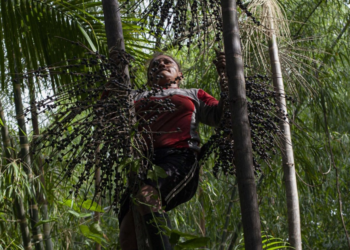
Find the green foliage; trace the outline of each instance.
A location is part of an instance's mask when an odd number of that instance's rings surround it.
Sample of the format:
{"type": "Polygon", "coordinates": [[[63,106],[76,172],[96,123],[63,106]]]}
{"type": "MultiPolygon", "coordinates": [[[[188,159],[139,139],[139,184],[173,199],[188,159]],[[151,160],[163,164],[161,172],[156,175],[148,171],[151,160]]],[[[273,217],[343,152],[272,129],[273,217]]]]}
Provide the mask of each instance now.
{"type": "Polygon", "coordinates": [[[100,227],[97,223],[93,223],[95,224],[91,224],[90,227],[83,225],[79,226],[81,232],[85,237],[94,241],[94,242],[104,245],[101,243],[107,243],[107,242],[103,237],[103,233],[100,227]]]}
{"type": "MultiPolygon", "coordinates": [[[[262,237],[263,249],[266,250],[273,250],[290,249],[294,249],[293,247],[289,246],[289,244],[282,239],[273,237],[273,236],[265,234],[266,233],[262,232],[262,237]]],[[[244,236],[242,233],[242,238],[237,246],[236,248],[235,246],[235,250],[245,249],[245,245],[243,241],[244,236]]]]}

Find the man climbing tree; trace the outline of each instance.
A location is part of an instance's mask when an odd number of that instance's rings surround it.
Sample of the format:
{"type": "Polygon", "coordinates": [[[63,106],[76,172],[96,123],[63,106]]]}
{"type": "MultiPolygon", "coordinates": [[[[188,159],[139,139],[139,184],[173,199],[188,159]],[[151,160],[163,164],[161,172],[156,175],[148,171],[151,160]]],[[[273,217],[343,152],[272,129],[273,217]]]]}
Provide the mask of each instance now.
{"type": "MultiPolygon", "coordinates": [[[[150,96],[149,90],[136,95],[136,111],[141,121],[152,121],[152,123],[146,122],[139,129],[145,131],[144,135],[148,150],[147,154],[152,163],[162,168],[166,175],[155,180],[144,177],[136,198],[140,201],[138,208],[144,219],[151,244],[153,249],[171,249],[168,237],[158,231],[164,231],[164,225],[170,227],[170,222],[166,212],[191,199],[197,191],[199,175],[199,169],[197,156],[200,150],[198,133],[197,129],[199,122],[213,126],[218,125],[223,112],[224,100],[218,101],[206,92],[200,89],[181,89],[180,86],[183,75],[179,65],[174,58],[162,54],[154,57],[149,64],[147,75],[147,84],[152,88],[156,87],[161,90],[158,94],[150,96]],[[169,109],[162,108],[158,103],[166,103],[169,109]]],[[[120,226],[120,241],[122,249],[137,249],[135,230],[132,212],[131,213],[129,196],[131,192],[127,192],[125,197],[122,201],[122,208],[119,216],[120,226]]],[[[222,53],[215,62],[219,72],[225,69],[225,57],[222,53]]]]}

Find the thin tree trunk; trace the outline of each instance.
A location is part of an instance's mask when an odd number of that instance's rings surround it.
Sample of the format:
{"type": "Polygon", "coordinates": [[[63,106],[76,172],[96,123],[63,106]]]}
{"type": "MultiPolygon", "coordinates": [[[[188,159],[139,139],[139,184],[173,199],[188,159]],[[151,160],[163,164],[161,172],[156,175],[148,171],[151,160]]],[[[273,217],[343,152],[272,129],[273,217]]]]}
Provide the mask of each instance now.
{"type": "MultiPolygon", "coordinates": [[[[28,78],[29,86],[29,91],[31,107],[31,117],[33,130],[33,134],[32,147],[34,153],[35,151],[35,142],[40,134],[39,124],[38,120],[37,111],[35,103],[36,100],[35,95],[35,86],[32,78],[28,78]]],[[[45,244],[45,250],[53,250],[53,246],[50,234],[51,228],[51,223],[43,223],[43,236],[45,244]]],[[[37,198],[38,202],[41,206],[41,211],[43,220],[49,220],[48,213],[48,205],[47,200],[42,191],[37,194],[38,200],[37,198]]],[[[35,174],[40,176],[40,180],[43,186],[46,187],[44,175],[43,164],[43,160],[40,154],[38,157],[38,169],[36,169],[35,174]]],[[[34,157],[33,152],[32,155],[31,153],[33,163],[34,157]]]]}
{"type": "MultiPolygon", "coordinates": [[[[204,193],[202,188],[201,185],[199,185],[198,190],[199,201],[201,205],[200,222],[200,229],[203,237],[205,237],[206,233],[205,221],[205,217],[204,200],[204,196],[203,198],[204,193]]],[[[202,182],[203,172],[203,165],[200,169],[200,182],[202,182]]]]}
{"type": "Polygon", "coordinates": [[[301,26],[294,36],[292,37],[297,38],[298,38],[299,35],[303,28],[306,24],[307,22],[314,13],[316,10],[321,4],[324,0],[320,0],[310,13],[301,25],[301,26]]]}
{"type": "Polygon", "coordinates": [[[237,228],[233,236],[230,244],[228,248],[228,250],[233,250],[233,248],[235,245],[239,235],[240,231],[241,231],[242,223],[240,223],[242,222],[238,223],[237,228]]]}
{"type": "MultiPolygon", "coordinates": [[[[288,222],[289,238],[290,244],[297,250],[302,250],[299,203],[297,184],[292,143],[289,122],[288,118],[284,120],[281,113],[279,125],[282,132],[284,131],[283,137],[281,143],[281,149],[285,184],[286,190],[288,222]]],[[[279,61],[278,47],[276,37],[274,30],[274,23],[270,8],[269,11],[270,35],[269,46],[269,50],[273,79],[274,88],[277,94],[277,104],[284,114],[287,114],[287,108],[283,81],[280,60],[279,61]]]]}
{"type": "Polygon", "coordinates": [[[23,201],[21,197],[16,197],[15,201],[14,202],[14,208],[17,219],[20,224],[20,228],[22,236],[23,246],[25,250],[31,250],[32,248],[30,233],[27,221],[26,215],[26,211],[24,206],[23,201]]]}
{"type": "Polygon", "coordinates": [[[255,178],[253,164],[251,137],[248,115],[244,73],[238,22],[236,4],[235,0],[221,0],[223,23],[223,32],[226,60],[226,68],[229,85],[229,98],[232,117],[232,125],[233,137],[235,144],[235,151],[234,153],[239,193],[244,234],[245,249],[250,250],[257,250],[262,249],[262,245],[260,219],[257,198],[255,178]]]}
{"type": "Polygon", "coordinates": [[[333,54],[331,54],[331,53],[342,37],[347,30],[350,26],[350,14],[346,23],[337,37],[333,42],[327,51],[330,54],[326,54],[322,61],[322,64],[317,68],[316,75],[317,80],[319,76],[319,74],[321,70],[328,61],[333,54]]]}
{"type": "Polygon", "coordinates": [[[227,230],[230,220],[230,216],[232,207],[234,202],[234,198],[236,194],[237,189],[235,184],[233,189],[229,203],[227,210],[226,217],[225,225],[224,226],[221,240],[221,244],[219,250],[224,250],[226,243],[225,244],[227,234],[227,230]]]}
{"type": "MultiPolygon", "coordinates": [[[[95,172],[95,184],[96,182],[95,188],[95,192],[97,192],[99,185],[101,179],[100,174],[100,168],[97,168],[95,172]]],[[[94,215],[94,219],[95,223],[101,224],[100,223],[100,214],[99,212],[95,212],[94,215]]],[[[95,250],[101,250],[101,245],[99,243],[95,243],[95,250]]],[[[97,196],[98,200],[97,201],[98,205],[101,205],[101,199],[99,195],[97,196]]]]}
{"type": "MultiPolygon", "coordinates": [[[[113,57],[111,52],[115,49],[121,50],[125,50],[125,47],[123,33],[121,20],[119,2],[116,0],[102,0],[104,16],[107,41],[108,47],[110,51],[110,57],[113,57]]],[[[144,250],[149,249],[147,245],[147,232],[146,232],[143,219],[136,206],[137,205],[132,205],[132,210],[134,218],[135,228],[137,240],[138,250],[144,250]]],[[[129,80],[129,74],[128,67],[126,67],[124,72],[129,80]]],[[[119,61],[116,57],[115,61],[119,61]]],[[[129,86],[132,85],[128,81],[129,86]]],[[[130,102],[134,102],[131,99],[130,102]]]]}
{"type": "Polygon", "coordinates": [[[11,151],[9,151],[11,147],[11,143],[8,128],[6,122],[5,116],[1,100],[0,101],[0,118],[2,122],[3,125],[1,126],[0,124],[1,130],[3,143],[4,149],[4,154],[5,158],[4,160],[5,164],[11,162],[12,155],[11,151]]]}
{"type": "MultiPolygon", "coordinates": [[[[96,161],[95,164],[96,168],[95,173],[95,196],[97,199],[97,204],[100,205],[101,205],[101,199],[99,189],[100,184],[101,180],[101,170],[99,166],[99,157],[98,155],[100,151],[100,146],[96,149],[95,153],[95,157],[96,161]]],[[[95,211],[94,214],[94,222],[98,224],[100,224],[100,213],[95,211]]],[[[96,242],[95,245],[95,250],[101,250],[101,246],[100,244],[96,242]]]]}
{"type": "MultiPolygon", "coordinates": [[[[44,223],[43,226],[43,233],[45,245],[45,250],[53,250],[53,244],[51,238],[51,223],[44,223]]],[[[46,199],[46,197],[41,206],[41,211],[43,220],[49,220],[48,211],[48,204],[46,199]]]]}
{"type": "MultiPolygon", "coordinates": [[[[22,165],[31,183],[34,177],[33,176],[31,167],[30,150],[29,144],[27,136],[25,121],[23,111],[23,106],[21,92],[21,85],[18,79],[14,79],[13,82],[14,99],[15,105],[16,115],[19,132],[19,136],[21,149],[20,154],[22,165]]],[[[29,208],[30,218],[32,229],[33,238],[35,242],[35,249],[39,250],[43,250],[42,235],[40,232],[40,228],[33,226],[39,221],[38,216],[38,208],[36,203],[34,199],[30,197],[29,202],[29,208]]],[[[22,213],[22,211],[19,212],[22,213]]]]}
{"type": "MultiPolygon", "coordinates": [[[[234,198],[237,191],[237,188],[235,183],[235,186],[232,192],[230,202],[228,206],[227,215],[222,237],[221,243],[220,250],[222,249],[223,250],[225,246],[226,237],[227,233],[227,229],[229,220],[230,211],[232,208],[234,198]]],[[[232,250],[240,233],[241,228],[242,224],[240,222],[237,226],[237,227],[236,231],[235,231],[230,244],[228,248],[228,250],[232,250]]],[[[257,189],[258,191],[261,184],[264,177],[263,173],[259,178],[257,186],[257,189]]]]}

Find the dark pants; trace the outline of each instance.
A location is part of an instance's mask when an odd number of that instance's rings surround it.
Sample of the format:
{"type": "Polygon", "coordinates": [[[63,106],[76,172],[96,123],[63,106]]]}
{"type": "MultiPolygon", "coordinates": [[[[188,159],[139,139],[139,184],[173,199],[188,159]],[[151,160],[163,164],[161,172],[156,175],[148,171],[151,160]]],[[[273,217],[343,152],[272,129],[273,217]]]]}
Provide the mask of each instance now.
{"type": "MultiPolygon", "coordinates": [[[[163,206],[166,212],[189,200],[195,195],[198,185],[199,175],[199,169],[196,155],[192,150],[188,149],[164,148],[154,149],[154,156],[152,160],[152,163],[162,168],[168,176],[164,178],[159,177],[157,181],[144,178],[143,182],[147,185],[151,186],[158,190],[163,206]]],[[[130,206],[130,190],[127,189],[121,201],[121,209],[118,217],[120,225],[130,206]]]]}

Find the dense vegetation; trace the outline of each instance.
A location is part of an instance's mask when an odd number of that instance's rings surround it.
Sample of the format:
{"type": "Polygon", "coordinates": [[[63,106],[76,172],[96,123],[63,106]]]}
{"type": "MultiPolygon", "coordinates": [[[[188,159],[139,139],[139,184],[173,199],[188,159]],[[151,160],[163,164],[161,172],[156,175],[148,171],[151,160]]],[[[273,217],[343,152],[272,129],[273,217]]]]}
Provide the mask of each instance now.
{"type": "MultiPolygon", "coordinates": [[[[18,101],[22,96],[24,108],[30,107],[33,101],[43,99],[54,93],[66,93],[66,85],[74,79],[51,68],[47,73],[48,77],[25,77],[48,65],[67,65],[77,58],[85,57],[87,49],[108,55],[101,2],[96,0],[68,0],[64,1],[48,0],[9,0],[0,2],[0,74],[1,84],[0,105],[2,134],[1,138],[0,185],[0,249],[22,249],[23,219],[27,218],[29,225],[31,216],[30,206],[37,201],[39,208],[39,222],[30,224],[30,235],[35,235],[38,228],[43,232],[45,249],[92,249],[97,242],[107,249],[118,249],[118,220],[107,199],[100,205],[93,203],[94,188],[82,187],[86,195],[73,199],[69,192],[77,182],[78,174],[62,181],[64,165],[60,158],[48,151],[41,151],[39,155],[32,155],[28,161],[20,160],[28,144],[33,148],[34,142],[56,120],[54,112],[44,112],[37,118],[28,113],[24,130],[20,121],[18,101]],[[94,219],[95,213],[101,213],[100,225],[94,219]],[[34,122],[39,120],[39,131],[34,122]],[[23,142],[25,136],[30,142],[23,142]]],[[[350,56],[348,51],[349,39],[350,13],[348,1],[281,1],[266,1],[274,7],[275,25],[286,91],[297,101],[288,103],[297,176],[300,208],[303,249],[348,249],[348,237],[350,200],[347,194],[350,180],[347,175],[349,143],[347,115],[349,111],[348,97],[350,56]]],[[[219,98],[218,76],[212,62],[215,57],[214,48],[222,47],[222,42],[216,40],[219,29],[216,22],[208,20],[208,27],[198,26],[206,31],[202,37],[175,36],[172,30],[163,35],[151,32],[150,20],[138,19],[148,4],[137,1],[121,1],[122,20],[127,52],[135,58],[131,72],[135,76],[134,83],[137,87],[145,84],[145,62],[156,51],[162,49],[173,55],[181,62],[185,79],[184,84],[186,88],[201,88],[219,98]],[[136,5],[140,5],[136,12],[131,11],[136,5]],[[190,50],[185,45],[191,40],[190,50]],[[178,50],[180,42],[184,45],[178,50]]],[[[212,154],[203,164],[200,186],[194,199],[171,212],[174,227],[182,237],[181,241],[201,236],[210,238],[201,238],[208,249],[239,249],[242,236],[241,217],[235,177],[221,173],[216,179],[212,171],[216,160],[212,154]]],[[[280,153],[275,154],[268,162],[261,162],[262,172],[257,175],[258,197],[263,234],[281,239],[276,241],[288,242],[287,207],[280,153]]],[[[258,73],[271,76],[266,31],[239,9],[243,50],[247,75],[258,73]]],[[[242,1],[258,20],[264,21],[264,12],[260,12],[263,1],[242,1]]],[[[200,132],[203,142],[207,141],[213,132],[212,127],[200,126],[200,132]]],[[[192,5],[185,12],[190,16],[192,5]]]]}

